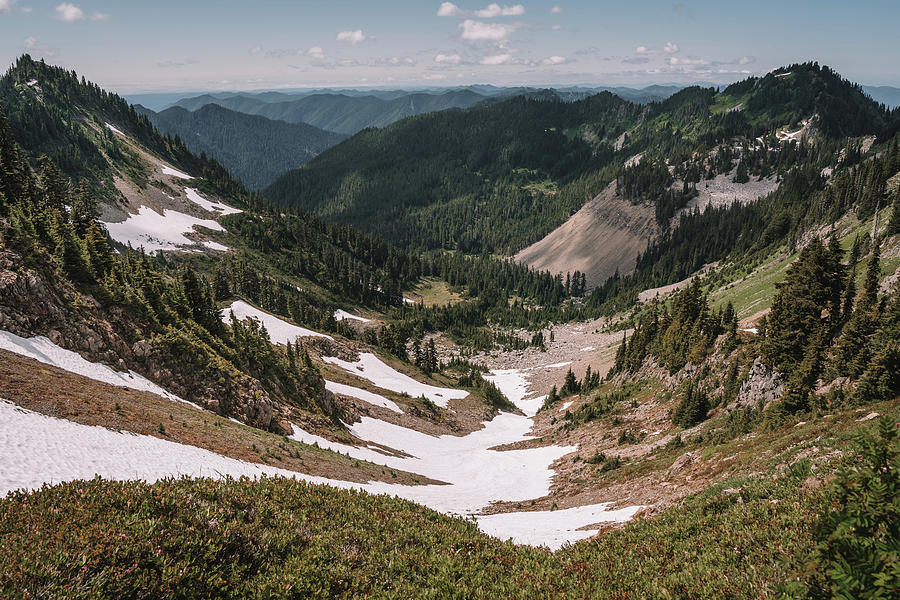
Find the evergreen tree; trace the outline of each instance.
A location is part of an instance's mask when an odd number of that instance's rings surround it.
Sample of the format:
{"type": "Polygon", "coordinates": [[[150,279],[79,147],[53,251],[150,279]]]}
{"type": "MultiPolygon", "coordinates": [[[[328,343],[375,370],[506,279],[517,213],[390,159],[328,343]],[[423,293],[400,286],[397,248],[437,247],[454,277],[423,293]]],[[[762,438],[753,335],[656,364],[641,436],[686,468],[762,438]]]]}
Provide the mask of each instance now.
{"type": "Polygon", "coordinates": [[[673,413],[672,418],[673,424],[684,428],[688,428],[700,423],[706,419],[707,414],[710,409],[710,404],[706,393],[697,389],[695,385],[691,382],[688,386],[685,394],[673,413]]]}
{"type": "Polygon", "coordinates": [[[48,208],[66,212],[66,205],[70,204],[70,196],[69,185],[65,180],[57,167],[51,158],[46,155],[42,155],[38,160],[40,167],[40,185],[44,203],[48,208]]]}

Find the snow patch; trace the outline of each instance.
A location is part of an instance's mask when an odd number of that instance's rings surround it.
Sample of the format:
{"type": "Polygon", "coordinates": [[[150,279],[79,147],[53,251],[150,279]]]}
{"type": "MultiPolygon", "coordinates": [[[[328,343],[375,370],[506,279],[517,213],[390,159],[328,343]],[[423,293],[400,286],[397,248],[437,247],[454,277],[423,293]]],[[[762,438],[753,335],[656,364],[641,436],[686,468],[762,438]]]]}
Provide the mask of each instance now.
{"type": "Polygon", "coordinates": [[[204,247],[216,251],[220,251],[224,252],[229,250],[229,247],[221,244],[214,241],[204,241],[202,244],[204,247]]]}
{"type": "Polygon", "coordinates": [[[242,210],[219,203],[212,202],[204,198],[193,188],[185,188],[185,192],[188,199],[192,202],[198,205],[207,211],[222,216],[233,214],[242,213],[242,210]]]}
{"type": "Polygon", "coordinates": [[[419,382],[397,371],[380,360],[376,355],[369,353],[361,353],[359,362],[348,362],[335,357],[323,357],[323,361],[329,364],[333,364],[349,372],[368,380],[381,388],[400,393],[404,392],[413,397],[424,396],[439,406],[446,407],[451,399],[462,399],[469,395],[467,391],[433,386],[419,382]]]}
{"type": "Polygon", "coordinates": [[[373,405],[382,407],[397,413],[403,412],[397,404],[382,396],[359,388],[343,384],[325,380],[325,388],[333,393],[360,399],[373,405]]]}
{"type": "Polygon", "coordinates": [[[143,247],[148,254],[154,254],[159,251],[183,250],[198,243],[184,236],[187,233],[193,233],[196,226],[204,227],[214,231],[226,231],[219,223],[213,220],[197,218],[177,211],[166,209],[160,214],[148,206],[141,206],[137,214],[129,215],[125,221],[116,223],[104,222],[111,237],[115,240],[126,245],[130,244],[133,248],[143,247]]]}
{"type": "Polygon", "coordinates": [[[534,511],[503,513],[475,517],[479,528],[486,533],[502,539],[510,539],[515,543],[536,546],[545,546],[555,551],[568,543],[592,537],[597,530],[580,530],[586,524],[604,522],[624,522],[630,520],[634,514],[644,507],[632,506],[616,510],[609,510],[610,503],[597,504],[550,511],[534,511]]]}
{"type": "Polygon", "coordinates": [[[355,320],[366,323],[371,322],[371,319],[361,317],[350,313],[341,309],[337,309],[334,313],[334,317],[336,321],[341,321],[345,319],[350,319],[355,320]]]}
{"type": "Polygon", "coordinates": [[[563,404],[559,410],[559,412],[563,412],[569,409],[574,403],[574,401],[568,401],[563,404]]]}
{"type": "Polygon", "coordinates": [[[107,122],[105,125],[106,127],[115,133],[120,134],[118,135],[127,136],[124,132],[117,128],[113,125],[107,122]]]}
{"type": "Polygon", "coordinates": [[[167,391],[134,371],[119,372],[106,365],[88,361],[75,352],[61,348],[46,337],[42,336],[28,338],[24,338],[7,331],[0,330],[0,348],[96,381],[155,394],[170,400],[181,402],[202,410],[201,407],[167,391]]]}
{"type": "Polygon", "coordinates": [[[239,320],[244,320],[248,318],[253,318],[260,322],[266,329],[272,342],[278,344],[285,344],[289,342],[293,342],[302,337],[322,337],[333,341],[333,337],[301,327],[295,325],[259,309],[243,301],[237,300],[220,312],[223,322],[229,323],[231,312],[239,320]]]}
{"type": "Polygon", "coordinates": [[[547,365],[546,365],[540,368],[551,369],[560,368],[573,364],[572,361],[567,361],[563,362],[555,363],[547,365]]]}
{"type": "Polygon", "coordinates": [[[77,479],[92,479],[95,475],[114,480],[144,480],[150,482],[169,476],[209,477],[278,475],[293,476],[317,483],[330,483],[325,479],[300,475],[289,471],[228,458],[203,449],[143,435],[114,431],[103,427],[82,425],[24,409],[0,399],[0,452],[4,458],[0,463],[0,497],[18,489],[35,490],[45,483],[54,484],[77,479]]]}
{"type": "Polygon", "coordinates": [[[594,346],[588,346],[581,349],[582,352],[587,352],[592,351],[596,349],[594,346]]]}
{"type": "Polygon", "coordinates": [[[185,173],[166,165],[162,165],[162,173],[165,175],[169,175],[181,179],[186,180],[190,180],[195,178],[185,173]]]}

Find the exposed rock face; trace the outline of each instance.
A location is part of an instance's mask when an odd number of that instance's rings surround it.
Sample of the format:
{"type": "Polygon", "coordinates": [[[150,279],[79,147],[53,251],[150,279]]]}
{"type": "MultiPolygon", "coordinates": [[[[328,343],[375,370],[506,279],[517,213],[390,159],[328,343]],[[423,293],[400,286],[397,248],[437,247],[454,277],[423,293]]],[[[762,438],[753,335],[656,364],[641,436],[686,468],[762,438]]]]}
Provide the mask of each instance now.
{"type": "Polygon", "coordinates": [[[781,398],[785,391],[783,377],[777,372],[771,370],[767,367],[757,358],[751,367],[747,379],[741,387],[735,401],[727,407],[727,411],[756,405],[761,401],[766,405],[781,398]]]}

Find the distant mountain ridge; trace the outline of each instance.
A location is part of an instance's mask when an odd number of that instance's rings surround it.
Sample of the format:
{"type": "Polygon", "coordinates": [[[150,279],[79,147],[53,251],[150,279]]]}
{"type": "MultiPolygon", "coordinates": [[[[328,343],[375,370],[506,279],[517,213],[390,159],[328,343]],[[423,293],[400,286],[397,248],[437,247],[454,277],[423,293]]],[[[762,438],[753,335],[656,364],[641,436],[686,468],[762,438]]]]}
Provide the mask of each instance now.
{"type": "Polygon", "coordinates": [[[197,110],[209,104],[216,104],[231,110],[291,123],[306,123],[325,130],[350,135],[369,127],[382,127],[406,117],[453,108],[467,108],[483,100],[484,96],[471,91],[453,91],[437,95],[424,93],[411,94],[392,99],[384,99],[373,96],[353,96],[342,94],[316,94],[289,101],[268,102],[255,96],[238,95],[221,98],[211,95],[207,95],[181,100],[175,105],[188,110],[197,110]]]}
{"type": "Polygon", "coordinates": [[[383,127],[407,117],[454,108],[465,109],[487,102],[491,103],[517,96],[530,96],[552,94],[560,100],[568,102],[577,101],[604,91],[610,92],[626,100],[641,104],[663,100],[680,90],[682,86],[652,86],[642,89],[622,87],[593,87],[571,86],[556,88],[520,87],[505,88],[485,85],[455,88],[406,91],[400,90],[316,90],[308,92],[288,93],[275,91],[256,93],[211,93],[179,99],[174,105],[192,112],[212,103],[236,111],[294,123],[302,122],[327,130],[352,135],[368,127],[383,127]]]}
{"type": "Polygon", "coordinates": [[[161,132],[179,136],[189,150],[196,153],[203,152],[217,160],[250,189],[260,189],[270,184],[286,171],[300,166],[321,152],[345,139],[346,135],[320,129],[305,123],[289,123],[227,109],[216,104],[208,104],[192,112],[180,107],[173,107],[157,113],[140,106],[136,107],[137,111],[146,115],[161,132]]]}

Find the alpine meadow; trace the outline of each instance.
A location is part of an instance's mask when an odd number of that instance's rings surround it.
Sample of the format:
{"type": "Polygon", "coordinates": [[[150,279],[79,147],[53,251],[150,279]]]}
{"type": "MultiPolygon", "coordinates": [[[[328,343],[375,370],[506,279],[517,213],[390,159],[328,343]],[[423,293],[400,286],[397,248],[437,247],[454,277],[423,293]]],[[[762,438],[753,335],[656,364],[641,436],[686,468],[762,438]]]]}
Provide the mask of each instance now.
{"type": "Polygon", "coordinates": [[[900,598],[900,69],[900,4],[872,0],[851,4],[681,2],[476,4],[403,0],[387,2],[131,3],[0,0],[0,195],[0,598],[315,598],[880,599],[900,598]]]}

